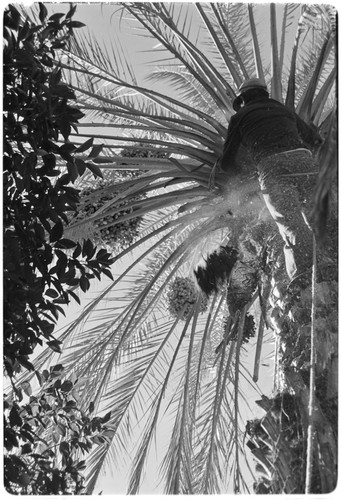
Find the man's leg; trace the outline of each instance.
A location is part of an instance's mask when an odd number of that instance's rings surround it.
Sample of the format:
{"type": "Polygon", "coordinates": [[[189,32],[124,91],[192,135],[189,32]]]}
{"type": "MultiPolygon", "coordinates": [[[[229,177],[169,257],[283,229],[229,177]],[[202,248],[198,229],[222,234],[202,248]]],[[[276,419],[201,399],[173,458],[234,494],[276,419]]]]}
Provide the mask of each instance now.
{"type": "Polygon", "coordinates": [[[284,243],[284,254],[287,274],[291,280],[306,274],[312,265],[312,232],[302,213],[302,202],[297,185],[300,179],[290,176],[295,173],[302,173],[313,167],[309,157],[309,153],[301,152],[293,152],[286,154],[278,154],[267,158],[259,163],[258,168],[260,185],[264,200],[271,215],[277,225],[284,243]]]}

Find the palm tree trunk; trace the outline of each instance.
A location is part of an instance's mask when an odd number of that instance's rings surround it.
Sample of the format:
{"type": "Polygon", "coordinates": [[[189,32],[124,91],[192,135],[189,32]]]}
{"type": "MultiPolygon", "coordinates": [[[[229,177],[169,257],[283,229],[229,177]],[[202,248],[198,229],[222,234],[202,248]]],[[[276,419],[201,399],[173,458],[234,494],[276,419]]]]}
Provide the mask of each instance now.
{"type": "MultiPolygon", "coordinates": [[[[278,388],[280,395],[289,393],[298,408],[296,418],[290,417],[287,423],[287,412],[285,408],[276,414],[273,403],[265,407],[266,415],[262,421],[262,426],[269,438],[271,451],[264,456],[271,465],[264,479],[263,488],[270,481],[271,493],[305,493],[306,451],[308,430],[311,419],[309,419],[310,359],[312,292],[312,284],[303,289],[296,289],[296,293],[288,292],[288,278],[284,263],[283,242],[275,225],[269,221],[266,226],[253,220],[244,226],[244,231],[239,237],[238,246],[242,261],[232,271],[230,286],[230,291],[242,290],[250,294],[251,290],[245,282],[245,275],[240,274],[240,267],[250,270],[248,277],[258,268],[258,283],[260,292],[265,305],[265,313],[279,343],[279,356],[277,369],[280,373],[281,384],[278,388]],[[300,434],[299,438],[292,437],[294,427],[300,434]],[[271,241],[271,245],[266,248],[265,241],[271,241]],[[274,231],[277,235],[270,239],[274,231]],[[263,256],[259,251],[263,246],[263,256]],[[270,294],[265,293],[270,287],[270,294]],[[248,252],[251,248],[257,251],[248,252]]],[[[317,262],[318,279],[315,285],[315,304],[314,327],[316,331],[316,361],[315,365],[316,379],[314,390],[315,402],[313,410],[314,428],[313,440],[314,444],[311,463],[312,469],[310,493],[329,493],[335,488],[337,479],[337,372],[336,368],[338,355],[337,344],[338,327],[337,322],[337,243],[334,238],[324,250],[318,249],[317,262]]],[[[297,197],[295,184],[287,184],[288,188],[285,194],[286,200],[282,205],[284,220],[287,216],[292,219],[292,205],[290,201],[297,197]]],[[[259,458],[261,443],[255,439],[256,449],[252,453],[259,458]]],[[[235,304],[236,292],[228,300],[229,308],[235,304]]],[[[301,238],[298,242],[302,245],[310,243],[301,238]]],[[[338,230],[334,221],[334,231],[338,230]]],[[[297,248],[298,252],[305,249],[297,248]]]]}
{"type": "MultiPolygon", "coordinates": [[[[329,493],[336,487],[337,475],[337,374],[335,370],[338,355],[337,346],[337,284],[334,278],[337,276],[337,262],[329,259],[328,276],[324,270],[326,256],[319,255],[318,264],[320,271],[320,281],[315,284],[316,289],[315,304],[316,351],[317,353],[315,367],[316,374],[315,395],[315,404],[313,409],[314,429],[315,427],[312,466],[312,482],[310,486],[310,493],[329,493]]],[[[300,410],[300,420],[303,430],[303,435],[307,437],[309,424],[310,354],[310,341],[312,294],[312,286],[300,291],[299,296],[290,298],[283,285],[279,272],[277,277],[273,279],[268,311],[271,325],[280,343],[280,356],[278,369],[282,372],[282,384],[279,388],[281,393],[288,391],[294,395],[300,410]]],[[[275,460],[272,487],[272,493],[304,493],[304,480],[293,485],[283,481],[279,482],[274,480],[282,475],[278,464],[275,460]]],[[[284,428],[278,430],[277,442],[274,446],[279,454],[283,453],[279,444],[287,432],[284,428]]],[[[298,452],[293,441],[287,460],[293,463],[298,452]]],[[[305,459],[306,440],[298,453],[305,459]]],[[[301,472],[305,472],[304,467],[301,472]]]]}

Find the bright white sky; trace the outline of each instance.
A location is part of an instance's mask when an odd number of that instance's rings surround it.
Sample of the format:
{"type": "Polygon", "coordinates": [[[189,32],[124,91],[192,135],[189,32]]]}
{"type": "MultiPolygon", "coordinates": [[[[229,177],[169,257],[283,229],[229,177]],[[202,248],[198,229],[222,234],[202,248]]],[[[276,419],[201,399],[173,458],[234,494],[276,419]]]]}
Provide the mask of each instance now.
{"type": "MultiPolygon", "coordinates": [[[[103,41],[109,48],[111,43],[114,45],[118,39],[133,67],[140,84],[143,79],[153,68],[158,58],[157,53],[155,54],[156,42],[147,37],[140,36],[137,40],[132,22],[121,18],[118,2],[76,2],[77,9],[73,19],[83,22],[96,39],[100,42],[103,41]],[[151,50],[155,55],[151,58],[151,50]]],[[[269,45],[270,37],[269,30],[270,22],[269,3],[257,2],[252,2],[258,4],[255,14],[258,33],[261,45],[265,48],[269,45]]],[[[65,2],[56,2],[48,3],[44,3],[51,12],[67,12],[69,9],[69,4],[65,2]]],[[[280,3],[277,21],[280,28],[280,3]]],[[[82,28],[83,31],[86,32],[86,28],[82,28]]]]}

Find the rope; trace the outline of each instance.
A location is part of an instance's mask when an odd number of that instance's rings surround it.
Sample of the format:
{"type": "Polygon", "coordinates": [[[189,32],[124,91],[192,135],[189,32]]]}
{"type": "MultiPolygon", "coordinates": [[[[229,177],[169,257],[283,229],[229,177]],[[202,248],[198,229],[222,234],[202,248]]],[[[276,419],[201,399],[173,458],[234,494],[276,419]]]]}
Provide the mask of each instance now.
{"type": "Polygon", "coordinates": [[[305,494],[309,494],[311,491],[312,475],[313,470],[314,448],[315,420],[315,380],[316,348],[315,342],[316,340],[315,315],[316,311],[316,275],[317,269],[316,246],[315,236],[313,234],[313,256],[312,279],[312,295],[311,318],[311,345],[310,368],[310,380],[309,397],[308,420],[307,443],[306,481],[305,482],[305,494]]]}

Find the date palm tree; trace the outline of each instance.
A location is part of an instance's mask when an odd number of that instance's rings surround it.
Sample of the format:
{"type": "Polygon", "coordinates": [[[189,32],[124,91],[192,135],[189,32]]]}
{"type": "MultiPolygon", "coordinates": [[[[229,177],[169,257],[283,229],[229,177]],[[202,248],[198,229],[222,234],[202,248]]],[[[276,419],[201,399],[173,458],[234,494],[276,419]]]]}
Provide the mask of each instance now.
{"type": "MultiPolygon", "coordinates": [[[[89,161],[108,183],[100,189],[112,194],[98,210],[71,225],[68,231],[82,235],[104,218],[108,228],[140,217],[139,237],[115,255],[114,278],[59,335],[65,346],[59,362],[80,381],[79,401],[86,407],[92,403],[98,412],[111,412],[110,431],[87,459],[86,473],[88,493],[93,492],[98,479],[109,462],[132,455],[128,493],[138,493],[155,438],[160,443],[158,457],[164,492],[173,494],[235,492],[249,492],[254,476],[243,442],[249,400],[244,391],[258,379],[259,355],[265,331],[276,330],[280,364],[299,370],[297,345],[289,353],[288,326],[284,324],[292,306],[279,307],[283,269],[279,236],[263,205],[256,180],[250,174],[250,160],[243,151],[240,156],[241,174],[233,179],[212,169],[222,150],[227,127],[233,111],[232,102],[244,78],[264,77],[274,98],[286,104],[319,129],[325,140],[318,159],[328,174],[322,178],[324,188],[317,193],[317,203],[326,207],[327,197],[333,198],[333,152],[336,146],[335,81],[335,13],[332,7],[292,4],[266,6],[270,21],[266,41],[260,35],[259,16],[265,12],[265,6],[229,3],[125,3],[111,7],[138,31],[136,36],[150,37],[156,44],[150,60],[157,54],[158,65],[142,86],[116,47],[111,53],[92,37],[77,37],[60,59],[65,78],[77,94],[77,106],[86,115],[71,140],[77,146],[93,136],[98,155],[92,158],[80,152],[79,161],[89,161]],[[247,368],[246,331],[251,328],[250,313],[257,323],[257,353],[253,376],[247,368]],[[208,268],[214,254],[222,259],[219,272],[208,268]],[[119,180],[115,177],[121,170],[139,173],[119,180]],[[139,155],[121,155],[122,150],[134,152],[138,145],[139,155]],[[200,268],[204,276],[201,288],[197,278],[200,268]],[[240,257],[233,261],[234,249],[240,257]]],[[[55,360],[48,351],[38,357],[36,367],[55,360]]],[[[276,388],[291,386],[283,370],[276,388]]],[[[327,333],[336,356],[335,332],[331,325],[327,333]]],[[[295,321],[295,332],[301,340],[301,322],[295,321]]],[[[84,202],[93,200],[93,193],[88,193],[84,202]]],[[[332,293],[326,279],[325,294],[332,293]]],[[[328,364],[327,353],[319,365],[328,364]]],[[[278,488],[286,492],[284,479],[278,488]]],[[[293,312],[303,314],[300,304],[293,312]]],[[[333,477],[326,488],[333,488],[333,477]]],[[[307,297],[305,307],[311,308],[307,297]]]]}

